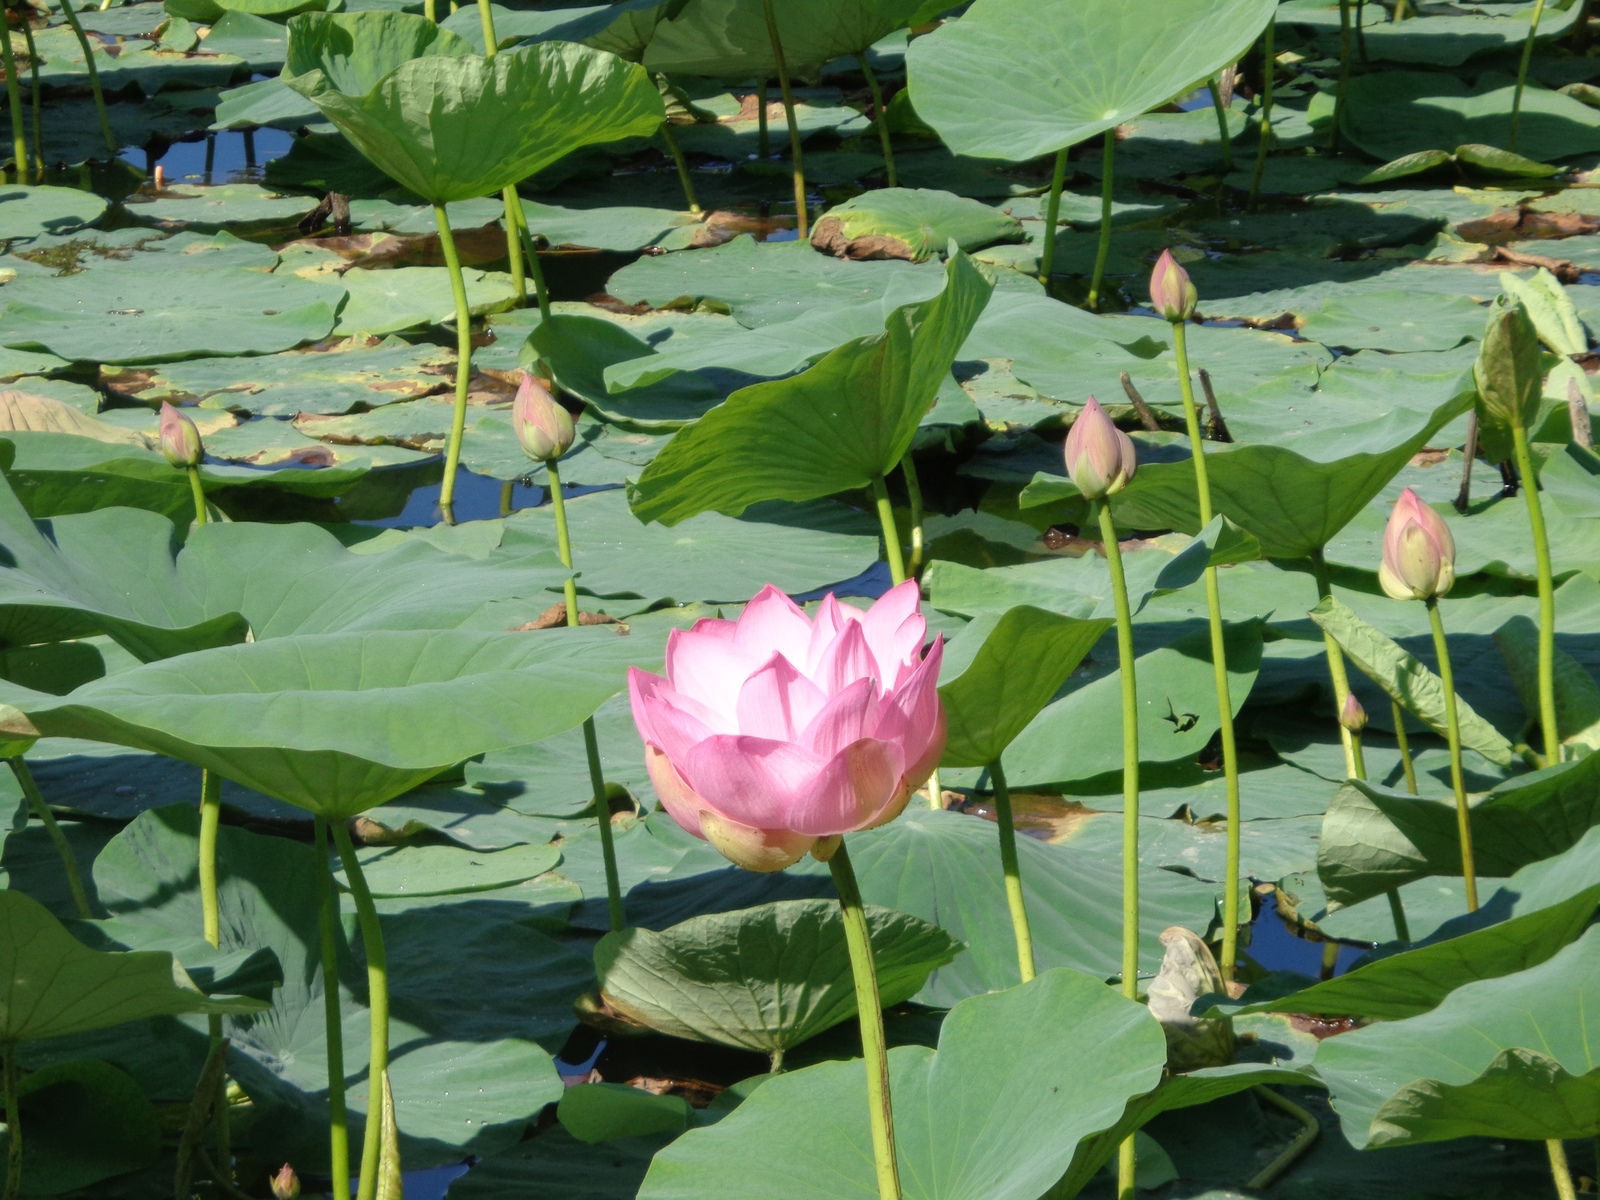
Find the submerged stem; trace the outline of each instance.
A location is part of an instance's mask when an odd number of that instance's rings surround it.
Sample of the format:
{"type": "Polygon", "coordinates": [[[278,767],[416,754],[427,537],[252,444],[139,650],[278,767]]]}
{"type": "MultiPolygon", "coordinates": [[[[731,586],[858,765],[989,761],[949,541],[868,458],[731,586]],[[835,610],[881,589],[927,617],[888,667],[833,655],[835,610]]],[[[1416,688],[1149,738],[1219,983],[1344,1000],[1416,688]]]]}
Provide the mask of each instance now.
{"type": "Polygon", "coordinates": [[[331,831],[342,861],[361,927],[363,947],[367,963],[370,1028],[370,1051],[368,1081],[369,1099],[357,1196],[357,1200],[374,1200],[378,1181],[378,1170],[382,1151],[381,1097],[388,1064],[389,1032],[389,1002],[385,945],[377,911],[348,831],[342,823],[331,823],[331,831]]]}
{"type": "Polygon", "coordinates": [[[867,58],[868,50],[857,56],[873,102],[875,123],[877,125],[883,153],[887,187],[898,187],[896,167],[881,88],[867,58]]]}
{"type": "Polygon", "coordinates": [[[924,507],[920,482],[911,453],[909,451],[900,462],[909,501],[911,524],[911,553],[907,568],[908,577],[914,578],[918,576],[922,567],[925,549],[924,522],[924,507]]]}
{"type": "Polygon", "coordinates": [[[330,1123],[330,1174],[333,1200],[350,1200],[350,1161],[339,988],[338,954],[339,900],[330,872],[327,819],[317,815],[314,822],[319,887],[320,953],[324,992],[324,1008],[330,1123]]]}
{"type": "Polygon", "coordinates": [[[67,883],[76,911],[81,918],[88,919],[93,915],[89,905],[80,870],[71,848],[38,788],[30,769],[21,755],[14,755],[7,760],[31,809],[41,822],[61,861],[67,883]]]}
{"type": "Polygon", "coordinates": [[[1555,701],[1554,680],[1554,650],[1555,616],[1553,573],[1548,538],[1539,491],[1539,481],[1532,457],[1527,434],[1520,420],[1512,420],[1512,428],[1515,460],[1527,505],[1536,559],[1539,609],[1538,650],[1538,680],[1539,714],[1543,735],[1545,766],[1553,766],[1561,761],[1561,738],[1555,701]]]}
{"type": "Polygon", "coordinates": [[[1036,969],[1033,942],[1020,876],[1013,814],[1009,790],[1001,762],[997,758],[989,767],[994,793],[1005,891],[1015,938],[1021,982],[1027,983],[1036,977],[1036,969]]]}
{"type": "Polygon", "coordinates": [[[762,0],[763,8],[776,70],[782,95],[791,148],[795,202],[797,211],[797,237],[804,241],[809,235],[809,221],[801,142],[788,70],[772,0],[762,0]]]}
{"type": "Polygon", "coordinates": [[[1104,136],[1101,209],[1101,219],[1096,257],[1088,298],[1088,305],[1091,310],[1098,310],[1106,267],[1110,253],[1116,139],[1114,130],[1107,130],[1104,136]]]}
{"type": "Polygon", "coordinates": [[[1508,150],[1514,153],[1517,149],[1519,135],[1522,100],[1535,42],[1540,22],[1545,5],[1545,0],[1536,0],[1531,18],[1529,31],[1522,51],[1514,93],[1510,127],[1508,150]]]}
{"type": "Polygon", "coordinates": [[[1453,792],[1455,800],[1466,899],[1469,912],[1477,911],[1478,905],[1470,816],[1464,783],[1457,704],[1452,665],[1437,598],[1431,596],[1426,602],[1444,695],[1453,792]]]}
{"type": "Polygon", "coordinates": [[[1066,169],[1069,147],[1062,147],[1057,154],[1054,165],[1052,179],[1046,203],[1044,240],[1041,249],[1039,279],[1048,292],[1053,271],[1055,242],[1066,169]]]}
{"type": "Polygon", "coordinates": [[[876,475],[873,480],[872,489],[885,542],[887,560],[893,583],[897,585],[904,582],[907,577],[900,540],[892,505],[887,490],[886,481],[882,475],[876,475]]]}
{"type": "Polygon", "coordinates": [[[1259,141],[1247,204],[1247,211],[1254,211],[1257,207],[1272,135],[1272,111],[1274,99],[1275,67],[1275,34],[1276,22],[1275,18],[1268,23],[1264,33],[1263,52],[1263,85],[1261,115],[1259,127],[1259,141]]]}
{"type": "Polygon", "coordinates": [[[453,498],[465,427],[472,354],[471,329],[471,314],[460,260],[444,204],[433,204],[433,210],[440,237],[441,246],[449,273],[456,310],[457,338],[456,391],[455,404],[440,496],[440,504],[447,522],[453,524],[453,498]]]}

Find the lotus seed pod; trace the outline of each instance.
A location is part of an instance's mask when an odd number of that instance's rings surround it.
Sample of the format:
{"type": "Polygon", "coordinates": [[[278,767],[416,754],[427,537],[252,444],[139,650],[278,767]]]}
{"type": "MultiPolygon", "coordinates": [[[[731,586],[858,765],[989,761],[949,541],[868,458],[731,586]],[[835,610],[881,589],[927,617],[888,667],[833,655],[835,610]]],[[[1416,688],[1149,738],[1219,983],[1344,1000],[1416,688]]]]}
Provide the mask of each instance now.
{"type": "Polygon", "coordinates": [[[1339,715],[1339,722],[1343,728],[1354,734],[1358,734],[1364,729],[1368,722],[1368,714],[1354,693],[1347,694],[1339,715]]]}
{"type": "Polygon", "coordinates": [[[1474,378],[1479,394],[1479,404],[1487,415],[1507,424],[1529,425],[1538,412],[1543,380],[1540,345],[1536,327],[1520,302],[1510,302],[1499,307],[1490,319],[1474,368],[1474,378]]]}
{"type": "Polygon", "coordinates": [[[1443,519],[1434,508],[1424,503],[1411,488],[1406,488],[1397,501],[1386,528],[1378,577],[1383,590],[1394,599],[1430,599],[1448,594],[1455,580],[1453,537],[1443,519]]]}
{"type": "Polygon", "coordinates": [[[571,415],[554,397],[548,388],[532,374],[525,373],[517,392],[512,411],[513,427],[521,447],[529,458],[541,462],[549,462],[560,458],[571,446],[575,437],[575,426],[571,415]]]}
{"type": "Polygon", "coordinates": [[[1069,431],[1064,448],[1065,465],[1069,476],[1086,499],[1098,500],[1121,491],[1135,475],[1137,466],[1136,453],[1130,438],[1116,427],[1092,395],[1069,431]]]}
{"type": "Polygon", "coordinates": [[[275,1200],[297,1200],[301,1192],[301,1182],[290,1164],[284,1164],[278,1172],[270,1178],[270,1188],[275,1200]]]}
{"type": "Polygon", "coordinates": [[[1150,292],[1152,306],[1157,313],[1170,322],[1185,322],[1194,314],[1198,301],[1198,293],[1187,272],[1176,261],[1169,250],[1163,250],[1151,275],[1150,292]]]}
{"type": "Polygon", "coordinates": [[[172,466],[178,468],[197,467],[200,463],[204,453],[202,439],[194,422],[170,403],[163,402],[160,409],[159,428],[160,451],[172,466]]]}

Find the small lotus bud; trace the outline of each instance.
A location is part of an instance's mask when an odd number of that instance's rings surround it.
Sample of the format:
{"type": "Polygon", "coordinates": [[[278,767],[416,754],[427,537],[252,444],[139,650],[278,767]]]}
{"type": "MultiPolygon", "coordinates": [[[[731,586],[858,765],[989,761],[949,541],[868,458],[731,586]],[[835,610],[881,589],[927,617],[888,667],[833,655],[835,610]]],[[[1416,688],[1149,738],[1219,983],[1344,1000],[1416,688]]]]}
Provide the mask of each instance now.
{"type": "Polygon", "coordinates": [[[194,422],[170,403],[163,402],[160,409],[159,430],[160,451],[169,463],[176,468],[198,467],[204,454],[202,439],[194,422]]]}
{"type": "Polygon", "coordinates": [[[1160,316],[1173,323],[1186,321],[1194,314],[1198,301],[1198,293],[1187,272],[1176,261],[1169,250],[1163,250],[1152,273],[1150,283],[1150,295],[1153,308],[1160,316]]]}
{"type": "Polygon", "coordinates": [[[512,411],[513,428],[525,454],[534,461],[547,462],[560,458],[572,445],[575,435],[575,427],[571,414],[555,400],[549,389],[531,374],[525,373],[517,392],[512,411]]]}
{"type": "Polygon", "coordinates": [[[1130,438],[1116,427],[1092,395],[1069,431],[1064,448],[1065,464],[1069,476],[1085,499],[1098,500],[1121,491],[1135,475],[1137,466],[1135,450],[1130,438]]]}
{"type": "Polygon", "coordinates": [[[271,1177],[270,1188],[275,1200],[297,1200],[301,1192],[301,1182],[290,1164],[284,1164],[279,1171],[271,1177]]]}
{"type": "Polygon", "coordinates": [[[1535,325],[1521,303],[1512,301],[1496,309],[1488,325],[1474,368],[1474,377],[1479,395],[1479,403],[1488,415],[1508,424],[1530,425],[1538,412],[1543,383],[1540,343],[1535,325]]]}
{"type": "Polygon", "coordinates": [[[1431,599],[1450,592],[1455,578],[1453,537],[1443,519],[1434,508],[1424,503],[1411,488],[1406,488],[1397,501],[1385,531],[1382,560],[1378,573],[1379,582],[1385,592],[1394,599],[1431,599]]]}
{"type": "Polygon", "coordinates": [[[1353,734],[1358,734],[1367,726],[1368,718],[1366,711],[1353,692],[1348,692],[1338,718],[1342,727],[1353,734]]]}

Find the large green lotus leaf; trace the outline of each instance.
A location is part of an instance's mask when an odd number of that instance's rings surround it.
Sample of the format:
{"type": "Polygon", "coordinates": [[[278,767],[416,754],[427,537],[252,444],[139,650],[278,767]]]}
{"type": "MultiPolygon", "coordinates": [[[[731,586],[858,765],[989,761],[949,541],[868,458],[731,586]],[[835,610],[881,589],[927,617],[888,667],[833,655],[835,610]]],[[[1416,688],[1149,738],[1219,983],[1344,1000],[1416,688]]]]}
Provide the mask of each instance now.
{"type": "Polygon", "coordinates": [[[1464,984],[1429,1013],[1401,1021],[1380,1023],[1322,1042],[1314,1064],[1329,1088],[1346,1136],[1359,1148],[1479,1136],[1534,1140],[1588,1138],[1600,1131],[1600,1035],[1591,1016],[1600,998],[1600,928],[1593,929],[1544,963],[1504,977],[1464,984]]]}
{"type": "Polygon", "coordinates": [[[552,1125],[507,1152],[484,1159],[449,1185],[448,1200],[525,1200],[542,1194],[566,1200],[635,1200],[653,1155],[671,1140],[663,1135],[641,1135],[608,1143],[601,1152],[569,1135],[560,1125],[552,1125]]]}
{"type": "Polygon", "coordinates": [[[150,1017],[190,1013],[252,1013],[266,1007],[261,1002],[237,997],[210,999],[196,987],[169,953],[156,951],[132,953],[92,951],[82,944],[38,902],[16,890],[0,890],[0,916],[8,935],[0,952],[0,976],[5,992],[0,1008],[0,1041],[28,1041],[93,1030],[150,1017]]]}
{"type": "MultiPolygon", "coordinates": [[[[644,53],[644,63],[651,71],[675,74],[741,77],[776,74],[776,67],[762,0],[691,0],[671,19],[656,25],[644,53]]],[[[863,51],[890,33],[908,24],[921,6],[922,0],[790,0],[772,6],[788,68],[804,74],[839,56],[863,51]]]]}
{"type": "MultiPolygon", "coordinates": [[[[1531,3],[1497,3],[1469,8],[1465,6],[1427,12],[1427,22],[1392,21],[1387,10],[1368,10],[1365,5],[1349,12],[1349,19],[1365,46],[1363,61],[1419,63],[1445,67],[1459,67],[1477,54],[1520,47],[1529,38],[1531,3]]],[[[1341,15],[1338,0],[1290,0],[1281,7],[1279,20],[1317,33],[1321,53],[1336,54],[1341,15]]],[[[1570,29],[1577,13],[1570,5],[1564,12],[1557,4],[1545,7],[1538,32],[1539,41],[1558,37],[1570,29]]]]}
{"type": "Polygon", "coordinates": [[[1393,352],[1448,350],[1482,335],[1486,315],[1483,306],[1467,296],[1440,296],[1420,305],[1412,292],[1371,292],[1359,298],[1332,297],[1318,310],[1309,314],[1299,330],[1300,335],[1325,345],[1351,349],[1375,348],[1393,352]]]}
{"type": "MultiPolygon", "coordinates": [[[[566,43],[549,43],[503,53],[489,61],[474,55],[430,55],[401,64],[361,91],[367,79],[349,83],[349,92],[320,68],[291,76],[287,82],[313,101],[367,158],[412,192],[436,204],[482,196],[534,174],[584,145],[652,134],[665,116],[660,94],[644,69],[609,54],[566,43]]],[[[292,53],[289,70],[298,64],[292,53]]]]}
{"type": "MultiPolygon", "coordinates": [[[[533,879],[554,867],[560,858],[560,851],[551,845],[524,845],[486,852],[445,845],[422,845],[394,847],[380,847],[358,852],[369,888],[375,897],[398,898],[441,896],[491,891],[533,879]]],[[[341,884],[348,886],[344,872],[339,873],[341,884]]]]}
{"type": "Polygon", "coordinates": [[[857,259],[895,258],[920,263],[943,253],[951,242],[968,253],[1001,242],[1016,242],[1025,239],[1021,221],[991,206],[947,192],[928,189],[886,188],[863,194],[834,206],[816,220],[811,236],[811,244],[840,258],[857,259]]]}
{"type": "Polygon", "coordinates": [[[917,112],[958,155],[1024,161],[1075,144],[1162,105],[1241,57],[1273,16],[1277,0],[1192,0],[1178,5],[1166,0],[978,0],[961,18],[912,43],[907,53],[911,97],[917,112]]]}
{"type": "MultiPolygon", "coordinates": [[[[560,41],[581,43],[636,61],[653,33],[655,26],[683,4],[684,0],[623,0],[619,2],[545,10],[530,10],[492,5],[491,9],[497,41],[502,48],[526,42],[560,41]]],[[[484,51],[482,20],[476,8],[457,10],[439,25],[469,41],[478,54],[484,51]]]]}
{"type": "Polygon", "coordinates": [[[983,767],[993,763],[1054,696],[1112,622],[1106,619],[1084,620],[1025,605],[979,616],[947,646],[941,672],[940,696],[948,725],[948,739],[942,763],[947,766],[983,767]]]}
{"type": "MultiPolygon", "coordinates": [[[[788,901],[695,918],[657,933],[637,928],[606,935],[595,949],[596,972],[607,1004],[634,1020],[673,1036],[740,1047],[773,1056],[857,1015],[854,987],[838,904],[821,899],[788,901]]],[[[882,1002],[888,1008],[909,999],[922,988],[931,972],[951,961],[961,947],[947,932],[915,917],[874,906],[867,911],[882,1002]]]]}
{"type": "Polygon", "coordinates": [[[641,633],[625,639],[610,631],[565,631],[555,634],[480,634],[458,630],[302,635],[196,652],[91,682],[64,699],[10,689],[5,694],[45,736],[85,737],[171,754],[290,804],[339,820],[393,798],[449,766],[482,752],[528,744],[575,726],[622,687],[627,665],[660,661],[660,640],[641,633]]]}
{"type": "MultiPolygon", "coordinates": [[[[1461,145],[1508,146],[1515,79],[1500,74],[1483,74],[1473,86],[1453,75],[1436,72],[1377,71],[1349,81],[1342,125],[1343,133],[1359,148],[1386,163],[1425,150],[1452,150],[1461,145]]],[[[1533,84],[1523,93],[1517,153],[1543,163],[1600,149],[1600,113],[1575,99],[1533,84]]]]}
{"type": "Polygon", "coordinates": [[[296,14],[311,11],[319,11],[326,6],[327,0],[165,0],[165,10],[175,17],[206,24],[215,23],[232,10],[268,19],[286,20],[296,14]]]}
{"type": "Polygon", "coordinates": [[[614,365],[638,359],[651,353],[649,344],[613,322],[583,315],[557,314],[535,326],[522,353],[527,366],[540,359],[552,369],[558,385],[584,402],[599,418],[632,431],[655,432],[678,430],[703,416],[724,394],[708,380],[691,372],[669,371],[645,385],[615,396],[607,389],[606,370],[614,365]]]}
{"type": "Polygon", "coordinates": [[[0,224],[7,230],[7,239],[27,239],[40,234],[69,234],[98,220],[106,212],[107,201],[91,192],[74,188],[46,186],[14,186],[0,189],[0,224]]]}
{"type": "MultiPolygon", "coordinates": [[[[1330,902],[1352,904],[1399,885],[1431,875],[1461,875],[1461,863],[1453,799],[1413,796],[1358,781],[1349,781],[1329,804],[1319,848],[1318,871],[1330,902]]],[[[1476,869],[1485,876],[1506,876],[1532,862],[1567,850],[1600,820],[1600,762],[1591,756],[1511,779],[1472,801],[1471,814],[1476,869]]]]}
{"type": "Polygon", "coordinates": [[[473,47],[458,35],[415,13],[381,11],[336,13],[308,13],[288,23],[289,40],[283,74],[286,78],[319,72],[329,87],[351,96],[369,93],[387,76],[406,62],[427,56],[462,57],[473,54],[473,47]]]}
{"type": "MultiPolygon", "coordinates": [[[[1115,1123],[1128,1101],[1156,1087],[1166,1059],[1165,1040],[1149,1013],[1088,976],[1055,969],[1022,986],[958,1003],[942,1024],[938,1050],[912,1045],[889,1052],[901,1177],[908,1200],[1036,1200],[1065,1172],[1080,1141],[1115,1123]]],[[[763,1194],[777,1200],[877,1197],[867,1117],[865,1077],[861,1061],[831,1062],[776,1077],[757,1089],[737,1110],[709,1129],[691,1131],[657,1154],[639,1195],[642,1200],[726,1200],[750,1195],[750,1180],[760,1179],[763,1194]]]]}
{"type": "MultiPolygon", "coordinates": [[[[133,1078],[120,1069],[101,1061],[81,1060],[53,1064],[25,1075],[17,1090],[24,1130],[21,1195],[50,1196],[69,1192],[154,1165],[161,1153],[161,1125],[151,1104],[133,1078]]],[[[0,1145],[8,1145],[9,1137],[0,1135],[0,1145]]]]}
{"type": "Polygon", "coordinates": [[[165,187],[159,197],[132,199],[125,205],[129,214],[163,229],[209,231],[231,228],[243,231],[256,227],[263,231],[291,226],[315,208],[315,202],[307,196],[284,195],[256,184],[234,184],[202,185],[187,184],[165,187]]]}
{"type": "Polygon", "coordinates": [[[735,514],[762,500],[809,500],[863,487],[894,469],[906,452],[992,290],[969,259],[958,253],[948,263],[945,289],[935,300],[894,310],[882,334],[841,345],[802,375],[747,387],[676,436],[641,475],[631,500],[636,517],[671,525],[707,510],[735,514]]]}

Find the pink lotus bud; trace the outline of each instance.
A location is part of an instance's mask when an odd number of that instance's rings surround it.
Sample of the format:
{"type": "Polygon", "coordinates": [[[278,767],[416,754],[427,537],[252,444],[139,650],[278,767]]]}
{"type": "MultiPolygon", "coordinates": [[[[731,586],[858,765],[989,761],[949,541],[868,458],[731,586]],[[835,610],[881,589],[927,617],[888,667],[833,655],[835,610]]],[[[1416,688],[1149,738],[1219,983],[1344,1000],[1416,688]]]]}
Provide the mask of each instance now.
{"type": "Polygon", "coordinates": [[[1342,727],[1353,734],[1358,734],[1364,729],[1368,722],[1368,716],[1364,708],[1353,692],[1348,692],[1338,718],[1342,727]]]}
{"type": "Polygon", "coordinates": [[[1121,491],[1134,476],[1137,468],[1136,452],[1130,438],[1116,427],[1092,395],[1068,432],[1064,449],[1065,463],[1069,478],[1087,500],[1098,500],[1121,491]]]}
{"type": "Polygon", "coordinates": [[[1198,293],[1187,272],[1176,261],[1169,250],[1164,249],[1152,272],[1150,283],[1150,295],[1153,309],[1165,319],[1174,323],[1186,321],[1194,314],[1198,301],[1198,293]]]}
{"type": "Polygon", "coordinates": [[[534,461],[547,462],[558,459],[569,449],[575,439],[575,428],[572,416],[553,396],[548,388],[533,375],[525,373],[517,392],[512,411],[513,428],[525,454],[534,461]]]}
{"type": "Polygon", "coordinates": [[[198,466],[204,454],[203,445],[198,429],[192,420],[169,403],[163,402],[160,409],[159,428],[160,452],[174,468],[186,468],[198,466]]]}
{"type": "Polygon", "coordinates": [[[1385,532],[1382,559],[1378,572],[1379,582],[1385,592],[1394,599],[1429,599],[1449,593],[1455,579],[1453,538],[1445,522],[1435,509],[1423,502],[1412,489],[1406,488],[1396,502],[1385,532]]]}
{"type": "Polygon", "coordinates": [[[275,1200],[297,1200],[301,1192],[301,1183],[295,1172],[289,1164],[284,1164],[276,1174],[272,1176],[269,1182],[270,1189],[275,1200]]]}
{"type": "Polygon", "coordinates": [[[665,678],[633,668],[629,680],[633,714],[645,746],[646,766],[663,808],[690,833],[707,840],[729,860],[752,871],[784,870],[811,851],[824,859],[836,852],[841,835],[892,821],[938,764],[946,741],[945,719],[937,690],[942,638],[923,653],[927,629],[915,580],[892,588],[867,611],[841,604],[830,594],[810,619],[785,595],[769,585],[748,604],[737,621],[707,620],[669,635],[665,678]]]}

